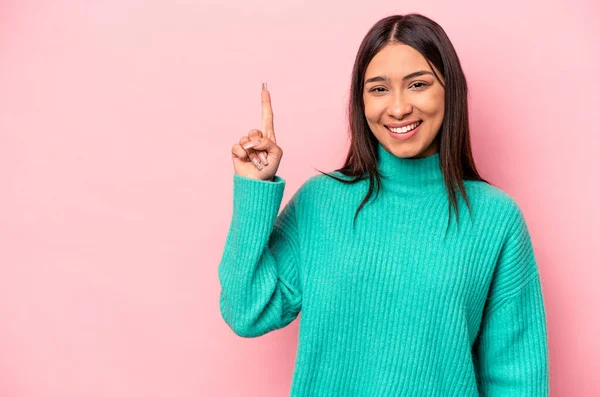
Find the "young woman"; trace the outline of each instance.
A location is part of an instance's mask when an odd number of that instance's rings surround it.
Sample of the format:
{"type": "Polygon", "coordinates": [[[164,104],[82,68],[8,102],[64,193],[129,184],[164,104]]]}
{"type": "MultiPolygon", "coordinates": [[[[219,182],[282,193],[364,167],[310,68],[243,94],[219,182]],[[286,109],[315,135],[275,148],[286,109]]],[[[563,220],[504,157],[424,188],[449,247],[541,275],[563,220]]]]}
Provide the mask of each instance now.
{"type": "Polygon", "coordinates": [[[263,86],[263,130],[253,130],[233,146],[234,184],[233,218],[218,271],[221,284],[220,306],[223,319],[238,336],[255,337],[286,326],[301,312],[298,347],[291,391],[292,396],[528,396],[543,397],[549,394],[549,371],[545,309],[539,274],[528,230],[520,209],[512,197],[482,179],[475,166],[470,148],[466,81],[457,54],[441,26],[418,13],[386,17],[370,28],[359,49],[353,69],[349,113],[351,144],[344,166],[330,174],[315,175],[305,182],[278,215],[285,183],[276,173],[283,153],[276,142],[269,91],[263,86]]]}

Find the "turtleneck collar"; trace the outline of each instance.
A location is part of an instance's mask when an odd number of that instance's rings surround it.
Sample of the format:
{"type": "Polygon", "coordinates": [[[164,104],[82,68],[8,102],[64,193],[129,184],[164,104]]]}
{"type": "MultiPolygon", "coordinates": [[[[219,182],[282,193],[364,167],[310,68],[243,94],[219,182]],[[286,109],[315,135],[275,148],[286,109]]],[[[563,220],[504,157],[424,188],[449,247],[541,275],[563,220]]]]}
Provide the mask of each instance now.
{"type": "Polygon", "coordinates": [[[429,191],[433,188],[436,189],[444,186],[443,174],[440,165],[440,156],[439,152],[424,158],[400,158],[387,151],[379,141],[377,150],[378,158],[378,169],[382,176],[383,189],[395,192],[414,193],[429,191]]]}

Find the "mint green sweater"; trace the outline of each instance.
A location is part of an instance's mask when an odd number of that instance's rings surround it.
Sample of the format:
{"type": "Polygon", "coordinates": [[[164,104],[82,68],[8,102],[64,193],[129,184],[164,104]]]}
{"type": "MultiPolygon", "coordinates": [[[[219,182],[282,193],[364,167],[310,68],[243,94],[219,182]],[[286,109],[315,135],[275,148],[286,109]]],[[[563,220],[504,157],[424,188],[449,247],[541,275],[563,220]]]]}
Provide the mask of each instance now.
{"type": "Polygon", "coordinates": [[[530,236],[520,208],[508,194],[484,182],[464,181],[472,207],[472,219],[463,198],[459,195],[459,224],[454,215],[446,236],[449,209],[438,154],[422,159],[401,159],[388,152],[379,144],[379,169],[385,177],[380,194],[361,209],[353,229],[353,215],[368,190],[368,179],[349,186],[319,173],[306,181],[279,213],[285,182],[279,175],[272,181],[253,180],[234,174],[234,198],[232,219],[219,268],[221,316],[239,337],[256,337],[288,325],[300,314],[297,354],[291,388],[291,396],[358,396],[543,397],[549,395],[549,371],[546,316],[540,280],[530,236]]]}

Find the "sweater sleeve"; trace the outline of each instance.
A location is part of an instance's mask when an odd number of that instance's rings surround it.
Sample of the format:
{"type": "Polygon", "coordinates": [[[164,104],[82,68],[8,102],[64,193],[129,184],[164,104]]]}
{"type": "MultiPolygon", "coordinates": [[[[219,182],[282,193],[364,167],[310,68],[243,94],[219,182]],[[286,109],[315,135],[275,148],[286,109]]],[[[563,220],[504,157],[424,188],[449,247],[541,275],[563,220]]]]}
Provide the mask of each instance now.
{"type": "Polygon", "coordinates": [[[272,181],[255,180],[234,174],[233,215],[218,271],[221,286],[220,297],[220,309],[223,319],[236,334],[243,337],[256,337],[286,326],[296,318],[301,308],[302,297],[298,275],[299,253],[299,242],[296,219],[296,193],[278,216],[286,180],[276,175],[272,181]]]}
{"type": "Polygon", "coordinates": [[[474,357],[482,396],[491,397],[545,397],[549,395],[549,369],[546,322],[546,315],[540,278],[529,232],[520,209],[516,206],[511,227],[499,257],[484,310],[480,331],[474,345],[474,357]]]}

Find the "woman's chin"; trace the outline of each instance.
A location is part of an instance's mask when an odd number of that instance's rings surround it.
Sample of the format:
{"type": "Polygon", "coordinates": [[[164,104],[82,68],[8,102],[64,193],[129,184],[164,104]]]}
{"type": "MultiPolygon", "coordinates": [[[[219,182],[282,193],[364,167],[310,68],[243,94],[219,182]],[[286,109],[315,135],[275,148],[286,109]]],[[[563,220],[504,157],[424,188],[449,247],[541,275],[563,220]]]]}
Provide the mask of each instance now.
{"type": "Polygon", "coordinates": [[[419,155],[423,151],[420,147],[410,143],[406,142],[400,142],[394,141],[388,146],[390,150],[396,157],[403,158],[412,158],[419,155]]]}

